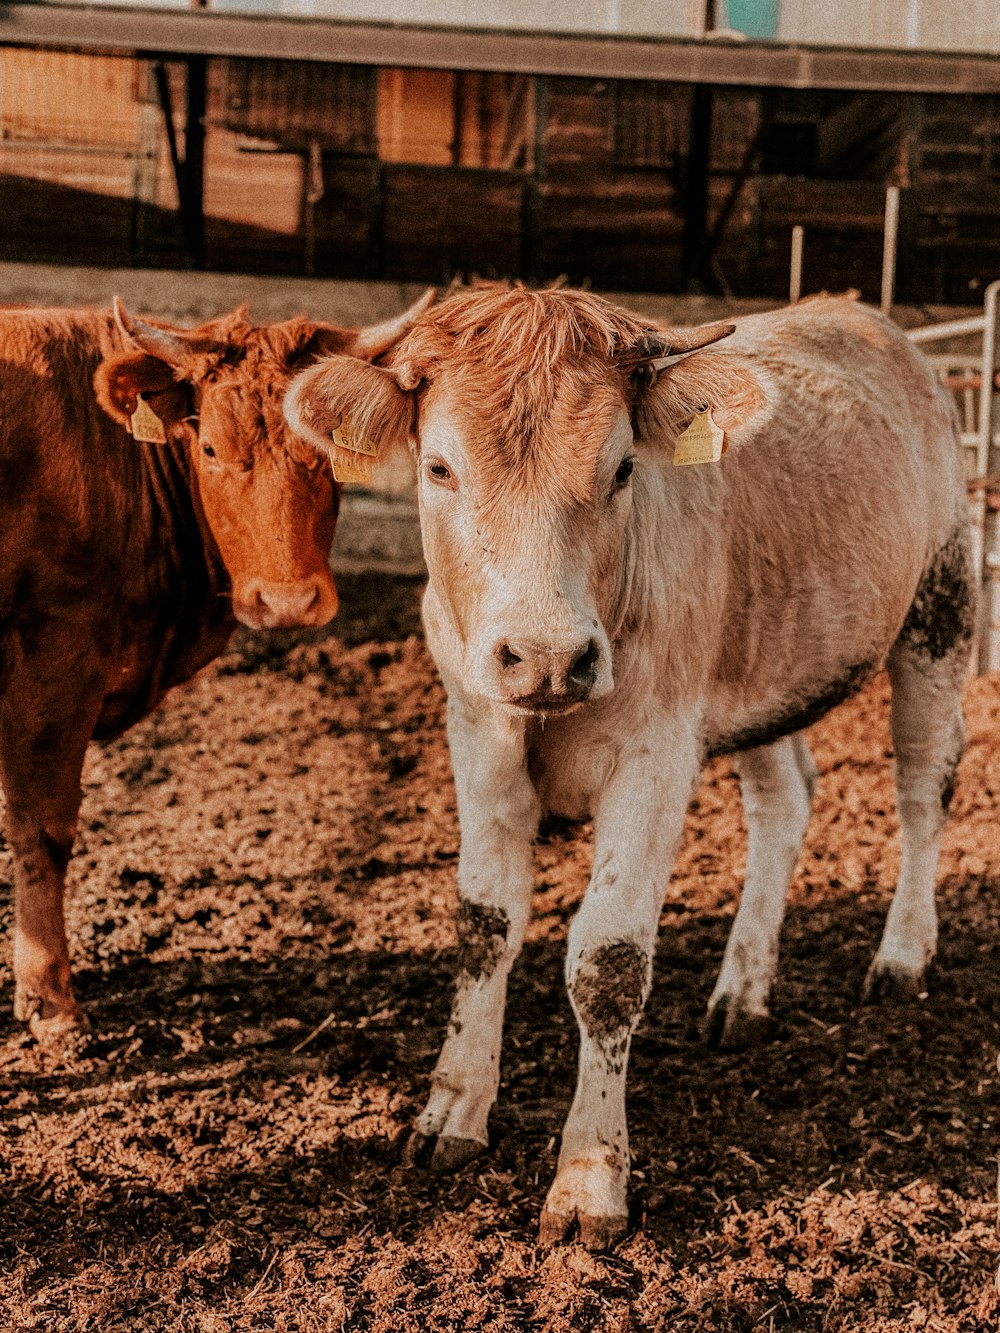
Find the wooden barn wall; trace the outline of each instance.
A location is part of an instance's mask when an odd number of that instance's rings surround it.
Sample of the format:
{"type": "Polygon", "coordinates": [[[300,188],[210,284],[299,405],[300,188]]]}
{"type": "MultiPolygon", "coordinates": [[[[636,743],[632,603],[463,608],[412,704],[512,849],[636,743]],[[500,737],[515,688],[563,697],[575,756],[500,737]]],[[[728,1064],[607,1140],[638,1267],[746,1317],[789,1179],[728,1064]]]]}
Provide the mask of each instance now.
{"type": "MultiPolygon", "coordinates": [[[[561,275],[615,289],[677,290],[681,283],[694,90],[684,85],[331,66],[289,61],[220,59],[208,61],[205,161],[205,263],[221,270],[445,281],[457,273],[549,279],[561,275]]],[[[859,286],[868,297],[877,295],[885,185],[904,186],[899,291],[900,299],[967,302],[1000,271],[1000,99],[717,89],[712,98],[707,213],[699,276],[705,286],[740,295],[781,295],[786,290],[791,228],[806,227],[806,288],[859,286]]],[[[0,53],[0,258],[111,264],[175,265],[183,261],[177,194],[151,67],[139,60],[7,50],[0,53]]],[[[184,66],[166,66],[179,149],[183,155],[184,66]]]]}

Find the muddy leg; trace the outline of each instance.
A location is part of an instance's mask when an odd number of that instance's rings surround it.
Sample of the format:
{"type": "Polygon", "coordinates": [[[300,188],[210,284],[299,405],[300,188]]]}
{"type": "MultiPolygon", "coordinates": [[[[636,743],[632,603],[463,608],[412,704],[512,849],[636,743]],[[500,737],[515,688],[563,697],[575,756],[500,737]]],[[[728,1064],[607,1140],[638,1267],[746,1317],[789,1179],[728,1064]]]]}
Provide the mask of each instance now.
{"type": "Polygon", "coordinates": [[[665,727],[657,739],[648,731],[632,756],[622,754],[596,808],[594,869],[582,905],[569,931],[566,981],[580,1032],[578,1083],[564,1129],[556,1176],[541,1214],[540,1243],[555,1244],[577,1223],[581,1241],[590,1248],[604,1248],[626,1231],[629,1154],[625,1094],[630,1041],[648,994],[659,914],[699,760],[697,720],[665,727]]]}
{"type": "Polygon", "coordinates": [[[894,648],[888,665],[892,687],[892,726],[902,847],[899,878],[880,945],[865,980],[866,999],[900,998],[915,995],[923,989],[925,969],[935,954],[937,939],[935,886],[941,838],[964,740],[960,696],[965,656],[956,661],[954,653],[937,662],[901,643],[894,648]]]}
{"type": "Polygon", "coordinates": [[[748,828],[747,873],[739,907],[725,950],[722,967],[708,1006],[708,1043],[729,1048],[750,1044],[765,1032],[769,1024],[769,996],[776,972],[780,932],[788,890],[807,825],[816,770],[803,735],[784,738],[771,746],[745,751],[736,758],[748,828]]]}
{"type": "Polygon", "coordinates": [[[437,1170],[454,1170],[482,1151],[488,1142],[487,1119],[497,1096],[507,978],[521,946],[529,913],[533,873],[532,843],[539,821],[538,801],[525,767],[523,727],[519,721],[487,716],[480,721],[449,701],[448,730],[461,824],[461,848],[459,864],[458,977],[448,1032],[432,1077],[432,1090],[405,1151],[409,1165],[421,1160],[434,1142],[431,1166],[437,1170]]]}

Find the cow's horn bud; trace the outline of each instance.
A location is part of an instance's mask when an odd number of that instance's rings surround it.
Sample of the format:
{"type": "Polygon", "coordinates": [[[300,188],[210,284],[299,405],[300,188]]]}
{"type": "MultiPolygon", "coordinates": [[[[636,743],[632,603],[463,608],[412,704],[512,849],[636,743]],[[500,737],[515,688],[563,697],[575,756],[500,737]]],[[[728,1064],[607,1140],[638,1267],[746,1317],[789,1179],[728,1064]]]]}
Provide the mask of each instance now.
{"type": "Polygon", "coordinates": [[[114,297],[114,315],[119,329],[125,338],[141,350],[175,367],[182,367],[191,360],[192,348],[185,338],[168,330],[156,327],[128,313],[118,296],[114,297]]]}
{"type": "Polygon", "coordinates": [[[634,352],[641,361],[659,362],[695,351],[710,345],[732,334],[737,326],[733,323],[721,321],[699,327],[670,329],[646,334],[635,347],[634,352]]]}

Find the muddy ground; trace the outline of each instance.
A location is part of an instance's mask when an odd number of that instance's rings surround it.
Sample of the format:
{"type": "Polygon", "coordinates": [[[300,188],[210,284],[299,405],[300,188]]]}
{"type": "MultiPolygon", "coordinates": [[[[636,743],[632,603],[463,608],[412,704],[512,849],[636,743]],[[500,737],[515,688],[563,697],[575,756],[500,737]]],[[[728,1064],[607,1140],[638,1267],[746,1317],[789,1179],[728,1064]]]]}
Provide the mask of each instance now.
{"type": "MultiPolygon", "coordinates": [[[[792,892],[776,998],[777,1038],[749,1055],[711,1053],[698,1030],[744,873],[745,833],[731,765],[713,764],[697,792],[663,917],[653,996],[634,1044],[629,1099],[634,1161],[633,1232],[612,1254],[594,1258],[573,1244],[542,1254],[533,1239],[573,1084],[576,1033],[561,980],[565,930],[587,880],[589,829],[551,837],[539,847],[535,921],[512,984],[501,1095],[490,1154],[449,1180],[401,1169],[401,1144],[426,1087],[449,1004],[457,828],[438,686],[419,632],[418,582],[369,577],[340,580],[345,611],[326,635],[298,641],[244,635],[226,656],[124,739],[90,751],[69,914],[79,992],[95,1024],[91,1044],[72,1060],[43,1055],[12,1020],[8,945],[1,979],[0,1326],[6,1330],[379,1330],[986,1330],[1000,1325],[995,1204],[1000,1028],[1000,677],[968,687],[969,738],[941,866],[941,950],[926,998],[909,1007],[876,1010],[857,1001],[899,864],[884,680],[813,730],[820,778],[807,847],[792,892]]],[[[9,927],[11,864],[0,846],[0,890],[9,927]]]]}

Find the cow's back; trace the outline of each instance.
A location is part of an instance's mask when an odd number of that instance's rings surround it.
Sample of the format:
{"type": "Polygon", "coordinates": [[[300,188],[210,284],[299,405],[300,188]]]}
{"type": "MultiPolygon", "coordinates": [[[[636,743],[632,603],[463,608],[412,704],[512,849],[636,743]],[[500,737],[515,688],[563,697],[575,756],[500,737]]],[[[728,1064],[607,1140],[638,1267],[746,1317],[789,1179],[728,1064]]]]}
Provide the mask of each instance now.
{"type": "Polygon", "coordinates": [[[93,392],[93,374],[103,355],[113,349],[110,319],[95,312],[0,310],[0,611],[29,564],[37,581],[56,569],[81,577],[113,543],[116,529],[120,527],[137,466],[118,438],[120,433],[100,409],[93,392]]]}
{"type": "Polygon", "coordinates": [[[950,405],[930,366],[900,331],[867,308],[845,299],[826,298],[785,311],[739,321],[731,351],[745,352],[768,379],[772,408],[767,423],[745,442],[737,435],[721,470],[721,507],[727,588],[714,685],[716,729],[730,733],[787,715],[787,721],[818,716],[879,669],[904,623],[922,577],[943,547],[966,542],[962,460],[950,405]]]}

